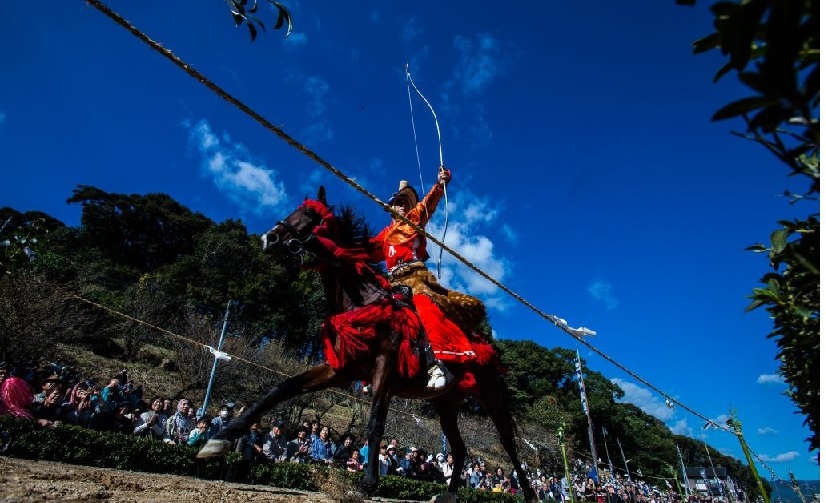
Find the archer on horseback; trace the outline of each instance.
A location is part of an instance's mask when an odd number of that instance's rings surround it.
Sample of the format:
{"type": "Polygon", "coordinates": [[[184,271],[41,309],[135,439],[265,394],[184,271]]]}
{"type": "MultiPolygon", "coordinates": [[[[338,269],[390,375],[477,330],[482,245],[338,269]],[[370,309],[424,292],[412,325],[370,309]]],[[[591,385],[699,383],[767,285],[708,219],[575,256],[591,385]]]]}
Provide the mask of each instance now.
{"type": "MultiPolygon", "coordinates": [[[[441,286],[434,275],[427,269],[425,262],[428,258],[426,238],[408,223],[394,216],[392,222],[369,241],[372,246],[371,259],[377,262],[385,260],[391,285],[405,285],[412,290],[413,301],[424,328],[425,336],[425,356],[429,375],[428,388],[442,389],[453,378],[441,360],[460,361],[476,358],[467,337],[474,333],[485,316],[485,306],[479,299],[441,286]],[[435,354],[432,345],[437,347],[435,354]]],[[[412,186],[406,181],[401,181],[397,192],[393,195],[388,203],[394,211],[404,216],[419,227],[424,228],[444,195],[446,185],[452,180],[450,171],[440,166],[437,181],[420,202],[412,186]]]]}

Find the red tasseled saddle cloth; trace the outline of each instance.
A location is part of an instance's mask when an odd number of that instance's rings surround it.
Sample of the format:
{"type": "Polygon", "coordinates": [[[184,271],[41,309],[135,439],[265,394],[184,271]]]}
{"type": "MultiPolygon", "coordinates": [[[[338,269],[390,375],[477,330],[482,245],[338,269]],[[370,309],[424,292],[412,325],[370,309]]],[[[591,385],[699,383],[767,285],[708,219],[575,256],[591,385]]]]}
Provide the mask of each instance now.
{"type": "MultiPolygon", "coordinates": [[[[488,364],[497,360],[495,349],[487,342],[474,334],[469,338],[452,322],[446,318],[440,309],[426,296],[416,295],[413,300],[416,310],[398,305],[390,298],[352,311],[329,316],[322,324],[322,342],[325,359],[334,369],[339,370],[363,357],[379,334],[378,326],[385,324],[403,336],[399,350],[397,371],[400,376],[412,377],[422,370],[420,359],[414,352],[421,325],[425,327],[436,358],[448,362],[488,364]]],[[[464,392],[472,392],[477,384],[471,372],[466,371],[454,377],[459,378],[458,388],[464,392]]]]}

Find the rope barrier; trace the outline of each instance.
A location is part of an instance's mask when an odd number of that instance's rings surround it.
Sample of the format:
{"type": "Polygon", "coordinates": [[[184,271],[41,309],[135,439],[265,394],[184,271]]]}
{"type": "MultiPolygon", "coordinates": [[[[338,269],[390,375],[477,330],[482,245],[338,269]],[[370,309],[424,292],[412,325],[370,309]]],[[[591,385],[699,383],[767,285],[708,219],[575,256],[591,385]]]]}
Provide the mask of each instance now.
{"type": "MultiPolygon", "coordinates": [[[[218,352],[213,347],[176,333],[104,305],[85,298],[76,294],[68,293],[70,297],[128,320],[192,345],[200,347],[209,351],[218,358],[223,357],[215,353],[220,353],[238,361],[286,378],[291,378],[293,376],[242,357],[228,353],[218,352]]],[[[333,388],[331,388],[323,391],[348,398],[361,403],[366,406],[370,406],[370,402],[333,388]]],[[[417,425],[421,423],[421,419],[409,412],[390,407],[389,410],[401,414],[411,416],[415,421],[417,425]]]]}
{"type": "MultiPolygon", "coordinates": [[[[83,0],[145,43],[220,97],[234,106],[291,146],[327,170],[357,191],[381,207],[387,212],[415,228],[420,234],[426,237],[452,255],[460,262],[484,278],[541,317],[566,333],[607,361],[670,401],[709,424],[732,434],[737,434],[728,427],[721,425],[668,394],[638,374],[583,339],[587,335],[595,335],[595,332],[585,327],[571,328],[565,320],[552,314],[547,314],[516,292],[494,278],[437,238],[402,215],[394,211],[391,207],[334,166],[241,101],[233,96],[162,45],[149,37],[99,0],[83,0]]],[[[238,359],[255,366],[267,368],[248,360],[238,359]]],[[[174,336],[181,337],[166,330],[156,327],[157,329],[174,336]]],[[[773,473],[771,469],[758,457],[762,465],[773,473]]],[[[85,302],[94,303],[78,297],[85,302]]],[[[144,323],[140,320],[132,319],[137,322],[144,323]]],[[[97,305],[108,310],[105,306],[97,305]]]]}

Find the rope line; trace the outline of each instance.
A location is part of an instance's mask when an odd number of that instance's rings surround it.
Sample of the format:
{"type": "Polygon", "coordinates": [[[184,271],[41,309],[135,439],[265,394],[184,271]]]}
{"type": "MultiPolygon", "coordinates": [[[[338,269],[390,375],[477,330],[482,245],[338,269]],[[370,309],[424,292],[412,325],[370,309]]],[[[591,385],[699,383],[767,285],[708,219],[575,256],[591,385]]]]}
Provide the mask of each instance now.
{"type": "MultiPolygon", "coordinates": [[[[244,103],[230,94],[214,82],[185,62],[171,51],[142,32],[99,0],[83,0],[131,33],[216,94],[240,110],[300,152],[325,168],[352,188],[380,206],[387,212],[415,228],[420,234],[428,238],[453,256],[460,262],[499,288],[542,318],[548,321],[615,366],[670,401],[710,424],[730,433],[735,434],[731,429],[718,423],[671,396],[627,367],[583,339],[583,335],[594,335],[595,332],[585,327],[571,328],[565,320],[552,314],[547,314],[516,292],[494,278],[437,238],[402,215],[394,211],[391,207],[313,151],[305,146],[244,103]]],[[[413,87],[426,103],[435,117],[435,112],[411,80],[413,87]]],[[[442,160],[441,144],[440,140],[439,155],[442,160]]],[[[440,139],[440,133],[437,121],[437,131],[440,139]]],[[[261,366],[253,362],[248,362],[253,365],[261,366]]]]}
{"type": "MultiPolygon", "coordinates": [[[[211,346],[192,339],[145,321],[104,305],[73,293],[67,293],[70,297],[108,312],[112,314],[129,320],[177,339],[208,350],[212,350],[211,346]]],[[[294,376],[247,359],[230,353],[225,353],[233,359],[286,378],[290,378],[294,376]]],[[[370,402],[359,397],[344,392],[334,388],[329,388],[318,392],[326,392],[348,398],[361,403],[366,406],[370,406],[370,402]]],[[[417,424],[422,420],[410,412],[395,408],[391,406],[388,410],[401,414],[413,417],[417,424]]]]}
{"type": "MultiPolygon", "coordinates": [[[[83,302],[134,322],[165,334],[177,339],[208,350],[212,347],[205,344],[142,320],[116,310],[107,306],[69,292],[69,296],[83,302]]],[[[228,354],[234,359],[261,369],[286,377],[292,377],[287,374],[277,370],[239,356],[228,354]]]]}

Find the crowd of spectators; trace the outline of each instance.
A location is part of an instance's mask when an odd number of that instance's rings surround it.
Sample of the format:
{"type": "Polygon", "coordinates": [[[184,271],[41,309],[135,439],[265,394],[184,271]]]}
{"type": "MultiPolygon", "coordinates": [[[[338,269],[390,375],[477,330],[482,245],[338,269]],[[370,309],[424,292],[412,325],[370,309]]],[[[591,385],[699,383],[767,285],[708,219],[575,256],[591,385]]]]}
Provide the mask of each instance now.
{"type": "MultiPolygon", "coordinates": [[[[234,403],[223,403],[214,417],[207,415],[199,416],[189,399],[155,396],[145,400],[142,386],[133,383],[125,369],[101,385],[70,368],[55,363],[45,370],[20,372],[0,362],[0,415],[11,415],[35,420],[42,427],[53,428],[66,423],[94,429],[141,436],[172,444],[199,447],[222,430],[243,407],[236,412],[234,403]]],[[[307,419],[291,433],[279,420],[273,420],[266,426],[254,423],[248,432],[236,441],[235,450],[241,454],[247,467],[260,463],[315,463],[333,466],[352,472],[364,472],[369,457],[367,441],[347,432],[334,439],[330,428],[316,419],[307,419]]],[[[516,494],[522,492],[515,472],[489,466],[481,457],[470,457],[464,466],[455,466],[452,453],[400,445],[397,438],[380,443],[378,459],[380,475],[394,475],[445,484],[457,469],[466,488],[516,494]]],[[[662,503],[679,500],[679,494],[650,487],[645,481],[610,475],[576,459],[570,468],[571,482],[561,473],[530,468],[523,464],[533,488],[542,501],[566,502],[574,499],[601,503],[662,503]]]]}

